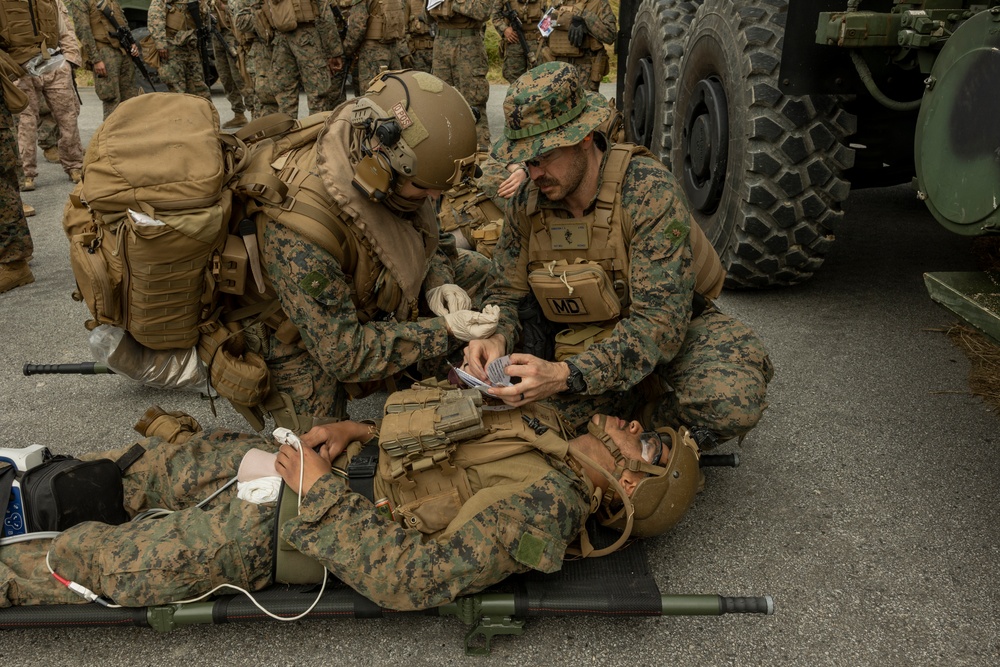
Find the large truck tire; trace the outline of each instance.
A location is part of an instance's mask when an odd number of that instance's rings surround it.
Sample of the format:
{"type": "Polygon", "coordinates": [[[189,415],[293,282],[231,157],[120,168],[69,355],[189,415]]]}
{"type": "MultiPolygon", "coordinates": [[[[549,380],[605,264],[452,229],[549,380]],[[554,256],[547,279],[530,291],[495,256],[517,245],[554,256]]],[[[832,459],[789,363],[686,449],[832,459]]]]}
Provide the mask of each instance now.
{"type": "Polygon", "coordinates": [[[854,153],[844,141],[856,128],[856,118],[843,109],[837,97],[821,95],[795,97],[781,93],[779,81],[786,3],[769,0],[706,0],[702,3],[644,0],[638,9],[632,39],[647,44],[647,68],[658,85],[652,123],[636,124],[633,105],[650,94],[637,84],[628,85],[630,76],[645,84],[641,53],[629,53],[627,67],[639,66],[635,75],[630,71],[626,79],[625,106],[631,140],[641,139],[670,167],[685,191],[694,216],[714,245],[728,271],[727,288],[758,288],[795,285],[809,278],[820,267],[832,243],[835,228],[844,215],[840,205],[851,189],[841,174],[853,164],[854,153]]]}

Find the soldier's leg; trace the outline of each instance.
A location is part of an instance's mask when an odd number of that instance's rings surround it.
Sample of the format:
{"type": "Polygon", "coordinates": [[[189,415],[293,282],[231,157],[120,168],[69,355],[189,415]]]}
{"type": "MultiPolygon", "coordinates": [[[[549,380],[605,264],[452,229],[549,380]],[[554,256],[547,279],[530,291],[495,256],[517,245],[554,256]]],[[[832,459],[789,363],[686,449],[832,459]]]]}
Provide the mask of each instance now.
{"type": "Polygon", "coordinates": [[[252,45],[249,53],[252,64],[254,87],[257,103],[254,114],[254,118],[279,112],[279,108],[273,90],[273,82],[271,58],[271,48],[258,40],[252,45]]]}
{"type": "Polygon", "coordinates": [[[200,96],[211,101],[211,93],[206,81],[203,66],[197,46],[190,45],[181,50],[183,58],[183,70],[184,92],[191,94],[200,96]]]}
{"type": "Polygon", "coordinates": [[[288,395],[293,404],[296,414],[322,420],[339,420],[347,417],[345,390],[334,377],[326,373],[317,361],[306,351],[297,346],[278,343],[266,357],[272,385],[275,390],[288,395]]]}
{"type": "Polygon", "coordinates": [[[527,59],[523,49],[519,41],[514,43],[504,43],[504,54],[502,68],[502,74],[504,78],[508,83],[512,83],[523,74],[527,71],[527,59]]]}
{"type": "Polygon", "coordinates": [[[24,92],[28,99],[28,105],[19,115],[17,127],[17,141],[20,160],[23,171],[24,183],[29,183],[30,178],[31,186],[24,189],[29,190],[34,189],[33,181],[38,177],[37,162],[37,128],[39,109],[40,86],[34,85],[41,80],[37,77],[24,76],[17,80],[17,86],[24,92]]]}
{"type": "Polygon", "coordinates": [[[299,74],[299,78],[306,94],[309,114],[332,110],[335,106],[336,93],[333,89],[333,83],[326,56],[318,32],[314,26],[301,26],[290,34],[289,42],[299,74]]]}
{"type": "Polygon", "coordinates": [[[107,71],[106,76],[100,77],[95,74],[94,79],[95,93],[102,102],[103,106],[103,117],[106,119],[123,99],[122,62],[124,57],[117,50],[98,44],[99,56],[104,63],[107,71]]]}
{"type": "Polygon", "coordinates": [[[299,72],[290,41],[289,33],[276,33],[271,46],[270,85],[279,111],[288,115],[294,119],[298,118],[299,96],[299,72]]]}
{"type": "Polygon", "coordinates": [[[117,85],[119,102],[127,100],[136,96],[140,93],[140,89],[137,80],[139,72],[132,59],[119,53],[117,55],[117,85]]]}
{"type": "Polygon", "coordinates": [[[83,150],[78,123],[79,104],[72,83],[70,70],[66,66],[46,76],[46,84],[44,90],[44,95],[59,128],[59,140],[58,144],[61,165],[67,174],[82,168],[83,150]]]}
{"type": "Polygon", "coordinates": [[[666,367],[658,367],[657,371],[672,390],[666,393],[652,411],[651,427],[670,426],[702,427],[712,431],[720,442],[745,435],[757,424],[766,407],[766,388],[773,375],[773,367],[763,344],[750,328],[738,320],[712,309],[691,321],[684,343],[676,356],[666,367]]]}
{"type": "Polygon", "coordinates": [[[479,119],[476,125],[479,151],[490,151],[491,145],[487,111],[487,103],[489,95],[489,84],[487,79],[488,67],[488,59],[484,41],[480,35],[457,37],[458,51],[454,71],[458,81],[453,84],[462,94],[471,107],[479,110],[479,119]]]}
{"type": "Polygon", "coordinates": [[[44,151],[46,151],[46,159],[51,162],[56,160],[49,159],[49,148],[57,150],[58,138],[58,128],[49,108],[43,96],[39,101],[38,146],[44,151]]]}
{"type": "Polygon", "coordinates": [[[4,103],[0,102],[0,292],[34,281],[26,262],[32,257],[33,245],[18,188],[17,176],[18,156],[17,143],[14,133],[12,116],[4,103]]]}
{"type": "Polygon", "coordinates": [[[222,43],[217,36],[213,37],[212,42],[216,67],[222,87],[235,115],[243,115],[247,111],[242,90],[242,78],[238,69],[238,63],[229,53],[229,49],[234,47],[230,35],[224,35],[226,43],[222,43]]]}

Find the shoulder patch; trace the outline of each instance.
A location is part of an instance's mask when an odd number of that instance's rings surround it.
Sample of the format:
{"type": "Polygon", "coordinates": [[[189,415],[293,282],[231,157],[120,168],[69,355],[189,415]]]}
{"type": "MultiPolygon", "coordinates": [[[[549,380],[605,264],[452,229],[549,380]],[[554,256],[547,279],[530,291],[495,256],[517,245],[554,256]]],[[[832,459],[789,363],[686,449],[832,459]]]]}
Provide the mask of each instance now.
{"type": "Polygon", "coordinates": [[[526,531],[521,534],[517,550],[514,556],[515,560],[534,569],[537,569],[548,545],[546,541],[526,531]]]}
{"type": "Polygon", "coordinates": [[[690,229],[679,220],[673,218],[667,226],[665,230],[665,237],[664,250],[670,250],[671,252],[677,248],[687,237],[690,229]]]}
{"type": "Polygon", "coordinates": [[[319,297],[331,282],[325,275],[317,271],[311,271],[302,278],[299,283],[299,287],[306,293],[315,298],[319,297]]]}

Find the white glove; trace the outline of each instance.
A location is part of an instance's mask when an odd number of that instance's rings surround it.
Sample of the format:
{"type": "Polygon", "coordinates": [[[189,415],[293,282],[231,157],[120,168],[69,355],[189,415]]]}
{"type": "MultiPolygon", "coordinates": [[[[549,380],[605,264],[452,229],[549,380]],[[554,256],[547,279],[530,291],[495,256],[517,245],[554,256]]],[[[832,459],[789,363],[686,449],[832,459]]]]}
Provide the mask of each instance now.
{"type": "Polygon", "coordinates": [[[466,291],[456,284],[445,284],[426,291],[426,297],[431,311],[438,316],[443,316],[463,310],[469,309],[473,303],[466,291]]]}
{"type": "Polygon", "coordinates": [[[495,331],[499,321],[499,307],[495,305],[486,305],[481,313],[473,310],[463,310],[448,314],[443,316],[452,335],[460,341],[467,342],[471,340],[490,337],[495,331]]]}

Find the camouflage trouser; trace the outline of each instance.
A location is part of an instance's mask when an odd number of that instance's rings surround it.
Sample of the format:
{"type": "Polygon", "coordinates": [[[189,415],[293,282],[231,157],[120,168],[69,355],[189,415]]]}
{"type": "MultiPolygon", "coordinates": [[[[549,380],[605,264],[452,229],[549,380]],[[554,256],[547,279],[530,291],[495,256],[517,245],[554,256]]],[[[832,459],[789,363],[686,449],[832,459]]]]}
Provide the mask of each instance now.
{"type": "Polygon", "coordinates": [[[491,147],[487,113],[487,103],[489,95],[489,85],[487,80],[488,62],[482,30],[464,29],[462,30],[441,30],[434,42],[433,55],[433,74],[453,86],[463,95],[470,106],[479,109],[480,116],[477,126],[478,149],[482,151],[489,151],[491,147]]]}
{"type": "Polygon", "coordinates": [[[248,109],[252,110],[255,106],[252,97],[252,92],[246,84],[239,70],[238,58],[230,55],[230,49],[234,53],[236,48],[235,37],[228,31],[222,34],[227,44],[222,45],[217,34],[213,36],[212,41],[216,68],[227,99],[236,115],[244,114],[248,109]]]}
{"type": "MultiPolygon", "coordinates": [[[[53,540],[41,540],[0,547],[0,606],[81,603],[85,600],[61,586],[49,573],[44,562],[48,551],[51,567],[60,574],[121,605],[133,607],[162,604],[203,594],[221,583],[232,583],[248,590],[258,590],[271,584],[272,534],[275,517],[274,503],[258,505],[237,499],[235,484],[201,510],[192,507],[235,476],[244,453],[253,447],[273,451],[273,446],[260,437],[220,431],[209,435],[199,434],[182,444],[172,444],[155,437],[140,442],[148,450],[124,475],[125,507],[131,516],[148,508],[162,508],[175,511],[163,517],[113,526],[95,522],[80,523],[53,540]]],[[[127,448],[85,457],[117,459],[127,448]]]]}
{"type": "Polygon", "coordinates": [[[347,396],[345,388],[334,376],[326,372],[316,359],[298,345],[281,344],[272,334],[271,339],[271,354],[266,357],[272,387],[277,391],[287,394],[292,401],[296,414],[323,420],[339,420],[347,417],[347,396]]]}
{"type": "Polygon", "coordinates": [[[609,414],[624,418],[640,418],[646,428],[689,426],[706,428],[715,433],[720,442],[745,435],[757,424],[766,407],[766,388],[773,375],[773,366],[763,345],[750,328],[737,320],[714,309],[710,309],[691,321],[684,343],[673,360],[656,368],[654,375],[628,392],[611,392],[602,396],[576,396],[556,395],[548,400],[560,411],[570,428],[583,432],[588,419],[595,413],[609,414]]]}
{"type": "Polygon", "coordinates": [[[121,102],[137,95],[139,91],[135,81],[136,70],[132,60],[118,49],[102,43],[97,43],[97,56],[104,64],[108,73],[103,77],[94,76],[95,94],[103,101],[103,117],[106,118],[121,102]]]}
{"type": "Polygon", "coordinates": [[[379,72],[383,66],[391,70],[397,70],[401,68],[399,54],[395,43],[386,44],[371,40],[364,40],[359,47],[357,55],[358,76],[362,95],[366,91],[369,83],[379,72]]]}
{"type": "Polygon", "coordinates": [[[247,54],[247,68],[253,82],[254,98],[256,105],[253,110],[253,117],[256,118],[278,112],[278,105],[273,90],[271,66],[271,48],[258,39],[251,44],[247,54]]]}
{"type": "Polygon", "coordinates": [[[36,144],[38,136],[39,100],[45,98],[59,128],[58,142],[60,161],[65,172],[82,167],[83,153],[78,124],[79,103],[72,83],[70,66],[64,65],[55,70],[38,77],[25,76],[18,79],[17,86],[28,96],[29,106],[19,115],[18,130],[18,144],[25,177],[36,178],[38,174],[36,144]]]}
{"type": "Polygon", "coordinates": [[[289,33],[276,32],[272,45],[271,66],[273,90],[280,111],[294,118],[298,117],[300,83],[306,94],[309,114],[331,110],[336,107],[335,100],[337,91],[333,90],[332,76],[327,65],[327,57],[318,31],[314,25],[304,24],[289,33]]]}
{"type": "Polygon", "coordinates": [[[183,45],[168,45],[167,50],[168,56],[165,60],[161,56],[159,72],[161,78],[167,86],[170,92],[198,95],[211,100],[211,94],[205,79],[204,72],[197,43],[193,41],[183,45]]]}
{"type": "Polygon", "coordinates": [[[433,48],[411,49],[412,68],[417,70],[424,71],[429,73],[433,73],[433,48]]]}
{"type": "Polygon", "coordinates": [[[5,103],[0,99],[0,265],[29,259],[33,252],[33,245],[19,192],[17,171],[19,166],[17,143],[14,133],[13,118],[5,103]]]}
{"type": "Polygon", "coordinates": [[[39,104],[38,127],[38,146],[44,150],[55,147],[57,147],[59,136],[58,131],[58,127],[45,100],[44,96],[38,99],[39,104]]]}
{"type": "MultiPolygon", "coordinates": [[[[502,74],[504,78],[508,83],[512,83],[530,68],[523,49],[519,40],[512,43],[508,43],[501,38],[501,44],[503,52],[502,74]]],[[[538,47],[537,42],[533,44],[529,40],[529,54],[533,60],[538,47]]]]}

